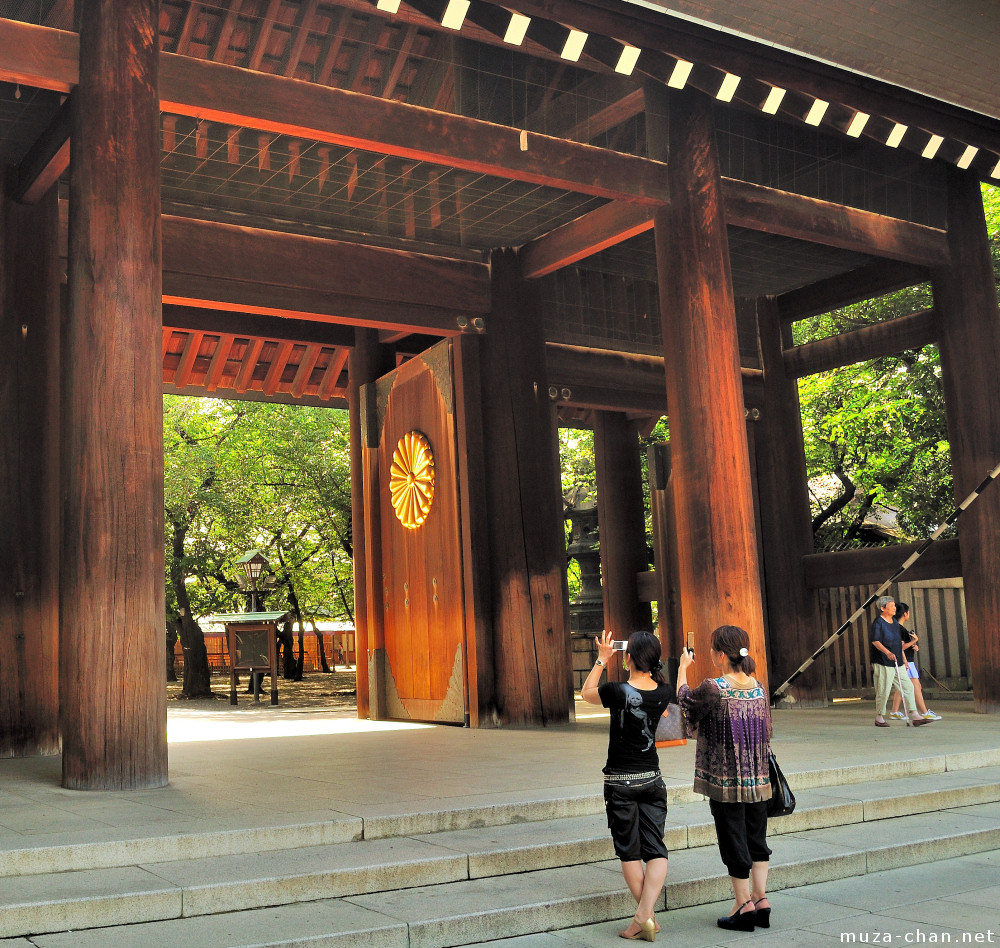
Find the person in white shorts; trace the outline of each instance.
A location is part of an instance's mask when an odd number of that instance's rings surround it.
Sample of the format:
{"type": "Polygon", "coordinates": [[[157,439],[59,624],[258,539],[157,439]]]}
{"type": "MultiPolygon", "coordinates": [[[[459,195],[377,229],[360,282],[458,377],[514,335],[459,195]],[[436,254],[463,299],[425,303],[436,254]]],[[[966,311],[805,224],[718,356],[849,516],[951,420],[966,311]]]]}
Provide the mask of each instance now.
{"type": "MultiPolygon", "coordinates": [[[[904,654],[907,658],[907,672],[913,686],[915,702],[918,711],[926,720],[940,720],[941,716],[928,709],[923,698],[918,668],[915,662],[915,654],[919,649],[917,635],[903,627],[903,623],[909,619],[910,609],[906,603],[897,603],[897,611],[896,620],[899,624],[903,643],[904,654]]],[[[893,693],[891,717],[906,720],[901,708],[901,696],[898,690],[893,693]]]]}

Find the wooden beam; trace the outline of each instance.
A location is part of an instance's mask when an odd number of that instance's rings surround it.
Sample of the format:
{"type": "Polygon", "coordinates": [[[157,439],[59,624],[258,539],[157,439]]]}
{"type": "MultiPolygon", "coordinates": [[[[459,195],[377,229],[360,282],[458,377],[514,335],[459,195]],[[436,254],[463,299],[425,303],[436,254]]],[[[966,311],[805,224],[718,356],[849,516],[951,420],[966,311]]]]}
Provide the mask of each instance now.
{"type": "Polygon", "coordinates": [[[700,657],[700,669],[705,668],[712,628],[724,623],[735,624],[748,632],[750,653],[758,659],[757,678],[766,690],[764,621],[735,306],[732,289],[723,189],[710,100],[688,89],[670,100],[670,116],[665,128],[655,112],[647,130],[654,155],[666,144],[669,156],[670,205],[656,213],[655,238],[663,347],[665,356],[678,555],[679,595],[685,632],[700,657]]]}
{"type": "MultiPolygon", "coordinates": [[[[406,158],[613,199],[628,199],[655,206],[665,202],[664,164],[651,160],[394,101],[170,53],[160,53],[161,111],[406,158]]],[[[77,80],[78,36],[32,25],[0,21],[0,79],[70,92],[77,80]]]]}
{"type": "Polygon", "coordinates": [[[16,169],[11,195],[14,199],[26,204],[35,204],[53,186],[70,165],[70,114],[71,100],[67,99],[59,109],[47,128],[31,147],[16,169]]]}
{"type": "Polygon", "coordinates": [[[294,40],[290,42],[288,56],[282,73],[288,78],[294,77],[304,48],[310,32],[312,22],[317,10],[318,0],[307,0],[301,5],[294,29],[294,40]]]}
{"type": "Polygon", "coordinates": [[[79,36],[74,33],[2,18],[0,22],[0,80],[65,93],[72,92],[79,80],[79,36]]]}
{"type": "Polygon", "coordinates": [[[666,414],[666,384],[663,357],[644,356],[608,351],[596,351],[591,349],[552,343],[546,343],[546,370],[550,387],[556,391],[556,401],[560,404],[578,405],[612,411],[645,411],[660,414],[666,414]]]}
{"type": "MultiPolygon", "coordinates": [[[[612,631],[616,639],[627,638],[633,631],[652,628],[652,615],[648,602],[640,599],[636,577],[649,568],[643,502],[643,478],[639,438],[636,425],[621,412],[595,411],[593,419],[595,476],[600,533],[601,584],[603,588],[604,628],[612,631]]],[[[620,667],[616,669],[608,668],[608,680],[624,681],[629,673],[620,667]]]]}
{"type": "MultiPolygon", "coordinates": [[[[997,464],[1000,441],[1000,399],[996,398],[1000,368],[1000,318],[993,261],[979,182],[971,175],[952,170],[947,179],[949,233],[953,265],[936,269],[931,276],[939,329],[938,341],[955,498],[960,503],[982,484],[984,475],[997,464]]],[[[995,489],[984,492],[957,523],[963,558],[963,580],[968,633],[970,677],[974,695],[974,709],[980,713],[1000,713],[1000,629],[995,618],[1000,610],[1000,550],[997,545],[997,525],[1000,521],[1000,493],[995,489]]]]}
{"type": "MultiPolygon", "coordinates": [[[[809,588],[822,588],[855,585],[876,585],[885,581],[921,545],[915,542],[874,548],[805,555],[803,559],[806,583],[809,588]]],[[[905,581],[946,578],[962,575],[962,559],[958,539],[943,539],[935,542],[901,578],[905,581]]]]}
{"type": "Polygon", "coordinates": [[[938,229],[746,182],[724,177],[722,190],[727,224],[786,236],[862,253],[867,253],[924,266],[939,265],[948,261],[948,251],[945,233],[938,229]]]}
{"type": "Polygon", "coordinates": [[[456,317],[482,315],[490,310],[488,268],[483,264],[310,237],[169,216],[163,217],[163,302],[275,316],[309,315],[312,319],[448,336],[459,331],[456,317]]]}
{"type": "MultiPolygon", "coordinates": [[[[947,260],[945,233],[937,229],[776,189],[724,177],[721,184],[727,225],[792,237],[806,241],[905,262],[912,267],[906,274],[921,272],[917,269],[947,260]]],[[[523,248],[527,277],[536,278],[553,272],[652,228],[652,216],[645,207],[633,203],[611,202],[527,244],[523,248]]]]}
{"type": "Polygon", "coordinates": [[[784,350],[781,356],[788,377],[798,378],[924,346],[936,339],[935,310],[925,310],[784,350]]]}
{"type": "Polygon", "coordinates": [[[164,304],[163,309],[163,327],[184,331],[247,337],[256,336],[272,339],[337,347],[350,346],[353,342],[354,334],[351,327],[316,321],[293,319],[195,307],[164,304]]]}
{"type": "MultiPolygon", "coordinates": [[[[666,377],[663,357],[594,349],[549,342],[546,346],[546,371],[550,389],[555,389],[555,401],[561,406],[576,406],[587,409],[630,412],[645,416],[662,416],[667,414],[666,377]]],[[[743,382],[760,377],[760,371],[744,367],[740,370],[743,382]]]]}
{"type": "Polygon", "coordinates": [[[399,157],[411,158],[485,174],[615,199],[628,199],[655,206],[666,201],[663,163],[399,102],[166,53],[161,55],[161,106],[163,111],[399,157]]]}
{"type": "Polygon", "coordinates": [[[648,209],[640,205],[626,202],[611,202],[526,244],[520,249],[524,278],[532,279],[546,275],[652,229],[653,219],[648,209]]]}
{"type": "Polygon", "coordinates": [[[775,299],[780,319],[785,323],[826,313],[860,301],[869,300],[929,280],[927,268],[898,261],[879,260],[850,271],[780,295],[775,299]]]}

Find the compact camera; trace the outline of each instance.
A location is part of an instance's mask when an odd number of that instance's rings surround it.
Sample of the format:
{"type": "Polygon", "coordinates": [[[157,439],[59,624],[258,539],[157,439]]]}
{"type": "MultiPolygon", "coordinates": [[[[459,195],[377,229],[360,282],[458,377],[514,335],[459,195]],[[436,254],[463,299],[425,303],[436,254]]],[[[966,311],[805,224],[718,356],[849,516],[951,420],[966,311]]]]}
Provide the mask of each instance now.
{"type": "Polygon", "coordinates": [[[627,648],[627,640],[612,640],[612,649],[615,651],[625,651],[627,648]]]}

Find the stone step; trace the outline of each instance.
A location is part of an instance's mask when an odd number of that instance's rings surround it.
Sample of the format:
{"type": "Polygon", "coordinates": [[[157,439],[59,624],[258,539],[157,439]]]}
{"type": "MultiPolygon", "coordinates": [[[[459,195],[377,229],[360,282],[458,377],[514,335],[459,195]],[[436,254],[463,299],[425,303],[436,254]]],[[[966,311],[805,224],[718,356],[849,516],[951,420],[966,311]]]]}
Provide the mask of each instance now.
{"type": "MultiPolygon", "coordinates": [[[[568,796],[557,792],[534,791],[515,800],[409,812],[373,813],[366,816],[269,826],[233,827],[194,834],[182,826],[152,838],[135,829],[132,836],[112,840],[62,834],[63,844],[0,847],[0,877],[145,865],[219,856],[277,852],[364,840],[388,839],[511,826],[590,816],[603,816],[603,799],[598,791],[568,796]]],[[[945,757],[917,758],[882,768],[844,768],[788,775],[799,799],[798,811],[780,824],[788,831],[881,818],[1000,799],[1000,765],[971,768],[972,759],[950,754],[948,770],[945,757]],[[873,782],[859,782],[862,772],[873,782]]],[[[667,787],[670,808],[668,843],[670,849],[713,844],[715,835],[702,800],[687,785],[667,787]]]]}
{"type": "MultiPolygon", "coordinates": [[[[299,904],[190,917],[184,909],[186,893],[182,893],[178,916],[164,921],[141,921],[128,879],[119,877],[107,886],[129,894],[118,899],[135,924],[106,923],[110,927],[68,931],[68,912],[51,903],[36,916],[42,929],[5,925],[4,935],[32,934],[31,944],[43,948],[149,948],[181,944],[195,948],[235,948],[241,946],[288,948],[355,945],[396,946],[400,948],[444,948],[625,918],[635,909],[614,859],[571,866],[358,893],[299,904]]],[[[861,824],[783,833],[772,841],[774,852],[769,889],[774,891],[1000,848],[1000,803],[988,803],[861,824]]],[[[675,855],[658,911],[717,902],[730,895],[729,883],[714,845],[694,848],[675,855]]],[[[9,905],[0,916],[5,921],[12,913],[25,923],[20,906],[9,905]]],[[[196,884],[191,891],[208,907],[205,887],[196,884]]]]}
{"type": "MultiPolygon", "coordinates": [[[[389,839],[197,858],[9,877],[0,881],[0,936],[84,928],[186,916],[204,916],[406,888],[477,879],[611,860],[613,852],[602,814],[518,823],[389,839]]],[[[771,836],[791,835],[951,807],[967,806],[1000,799],[1000,769],[986,769],[800,792],[799,806],[792,816],[771,823],[771,836]]],[[[716,837],[704,802],[671,806],[665,840],[670,851],[705,849],[714,854],[716,837]]]]}

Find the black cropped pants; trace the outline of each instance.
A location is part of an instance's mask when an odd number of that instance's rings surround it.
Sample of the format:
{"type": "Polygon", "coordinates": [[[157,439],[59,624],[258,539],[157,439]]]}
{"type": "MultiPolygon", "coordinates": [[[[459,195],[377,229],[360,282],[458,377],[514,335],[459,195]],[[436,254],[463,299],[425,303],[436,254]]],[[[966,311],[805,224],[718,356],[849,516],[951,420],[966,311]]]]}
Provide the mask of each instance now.
{"type": "Polygon", "coordinates": [[[667,792],[661,776],[650,779],[641,780],[631,785],[605,783],[604,795],[607,818],[617,856],[622,861],[647,861],[657,858],[668,858],[668,852],[663,839],[667,809],[667,792]]]}
{"type": "Polygon", "coordinates": [[[724,803],[709,799],[710,808],[715,824],[720,854],[732,878],[749,879],[752,862],[768,862],[771,852],[766,843],[767,818],[767,803],[724,803]]]}

